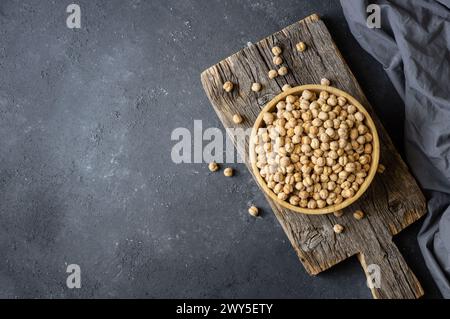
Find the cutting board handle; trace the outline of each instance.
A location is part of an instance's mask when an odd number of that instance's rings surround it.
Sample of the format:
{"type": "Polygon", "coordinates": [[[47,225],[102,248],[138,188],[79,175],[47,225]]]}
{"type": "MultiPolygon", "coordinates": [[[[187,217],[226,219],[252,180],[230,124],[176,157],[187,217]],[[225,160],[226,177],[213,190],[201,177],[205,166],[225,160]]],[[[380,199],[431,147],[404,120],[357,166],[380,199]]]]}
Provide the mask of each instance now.
{"type": "Polygon", "coordinates": [[[424,292],[419,282],[413,272],[408,266],[400,252],[391,239],[383,241],[378,239],[378,241],[375,245],[371,244],[370,247],[366,247],[365,251],[358,254],[358,258],[363,268],[367,278],[367,283],[375,299],[412,299],[422,297],[424,292]]]}

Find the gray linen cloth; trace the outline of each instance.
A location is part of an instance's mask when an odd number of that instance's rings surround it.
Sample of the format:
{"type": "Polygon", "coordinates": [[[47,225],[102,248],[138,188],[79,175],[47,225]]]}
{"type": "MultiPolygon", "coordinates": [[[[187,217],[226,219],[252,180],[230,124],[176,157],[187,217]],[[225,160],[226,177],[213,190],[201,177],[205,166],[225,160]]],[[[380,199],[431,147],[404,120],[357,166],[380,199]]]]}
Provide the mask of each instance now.
{"type": "Polygon", "coordinates": [[[445,298],[450,298],[450,82],[450,0],[381,0],[369,2],[365,0],[341,0],[341,4],[351,32],[363,48],[367,51],[382,65],[405,104],[404,140],[407,161],[428,199],[428,213],[418,237],[419,245],[427,265],[441,292],[445,298]],[[378,4],[381,9],[381,28],[368,28],[367,23],[367,6],[371,3],[378,4]]]}

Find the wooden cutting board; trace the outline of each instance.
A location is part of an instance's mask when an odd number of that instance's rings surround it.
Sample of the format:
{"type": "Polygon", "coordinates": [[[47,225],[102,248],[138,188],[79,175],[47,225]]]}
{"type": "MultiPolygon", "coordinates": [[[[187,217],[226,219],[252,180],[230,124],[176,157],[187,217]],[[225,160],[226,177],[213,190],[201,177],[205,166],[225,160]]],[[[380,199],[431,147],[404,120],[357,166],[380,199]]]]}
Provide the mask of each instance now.
{"type": "MultiPolygon", "coordinates": [[[[331,80],[332,85],[351,94],[363,104],[371,115],[379,132],[381,147],[381,161],[386,167],[385,172],[376,176],[370,187],[359,201],[345,209],[343,217],[336,217],[332,214],[315,216],[299,214],[283,208],[266,197],[275,214],[308,273],[315,275],[354,255],[358,257],[366,275],[375,286],[370,288],[374,298],[418,298],[424,294],[422,287],[393,242],[392,237],[425,214],[425,202],[424,197],[407,167],[396,150],[390,138],[368,102],[357,81],[333,41],[324,23],[314,14],[238,52],[204,71],[201,75],[203,87],[217,114],[226,128],[235,127],[250,128],[264,105],[280,92],[283,84],[298,85],[319,83],[321,78],[325,77],[331,80]],[[270,80],[267,75],[268,71],[277,67],[273,66],[271,48],[276,45],[283,49],[282,57],[289,70],[288,75],[270,80]],[[231,93],[225,93],[222,86],[228,79],[237,85],[231,93]],[[351,214],[357,209],[365,211],[366,217],[358,222],[351,214]],[[257,93],[251,91],[250,87],[253,82],[262,82],[263,89],[257,93]],[[233,123],[232,116],[237,113],[243,115],[244,123],[237,125],[233,123]],[[345,232],[338,235],[333,232],[333,225],[339,223],[345,227],[345,232]],[[295,46],[300,41],[307,43],[307,50],[303,52],[296,51],[295,46]]],[[[248,139],[244,143],[232,136],[236,147],[243,158],[248,158],[248,139]]],[[[246,164],[251,173],[251,166],[247,159],[246,164]]]]}

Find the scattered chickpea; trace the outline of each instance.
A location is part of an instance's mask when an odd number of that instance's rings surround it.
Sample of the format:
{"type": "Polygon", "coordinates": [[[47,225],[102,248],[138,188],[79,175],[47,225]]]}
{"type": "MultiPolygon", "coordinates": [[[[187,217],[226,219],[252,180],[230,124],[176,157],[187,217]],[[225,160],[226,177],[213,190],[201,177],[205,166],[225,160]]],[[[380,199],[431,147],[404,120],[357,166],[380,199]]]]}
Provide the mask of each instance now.
{"type": "Polygon", "coordinates": [[[360,220],[364,218],[364,212],[360,210],[356,210],[353,214],[353,217],[358,220],[360,220]]]}
{"type": "Polygon", "coordinates": [[[209,163],[208,167],[211,172],[216,172],[219,168],[218,164],[214,161],[210,163],[209,163]]]}
{"type": "Polygon", "coordinates": [[[339,224],[335,224],[333,227],[334,232],[338,234],[342,233],[344,231],[344,227],[343,226],[339,224]]]}
{"type": "Polygon", "coordinates": [[[256,217],[259,215],[259,211],[257,207],[253,206],[252,206],[248,209],[248,213],[253,216],[256,217]]]}
{"type": "Polygon", "coordinates": [[[242,123],[243,119],[241,115],[240,114],[236,114],[234,115],[233,116],[233,121],[235,124],[239,124],[242,123]]]}
{"type": "Polygon", "coordinates": [[[223,89],[227,92],[229,93],[230,92],[233,90],[234,84],[230,81],[226,81],[223,85],[223,89]]]}
{"type": "Polygon", "coordinates": [[[339,211],[336,211],[332,214],[336,217],[340,217],[343,216],[343,211],[341,210],[337,210],[339,211]]]}
{"type": "Polygon", "coordinates": [[[377,172],[381,174],[384,173],[385,169],[385,166],[383,164],[379,164],[377,170],[377,172]]]}
{"type": "Polygon", "coordinates": [[[296,49],[300,52],[302,52],[306,50],[306,44],[304,42],[300,42],[296,44],[296,49]]]}
{"type": "Polygon", "coordinates": [[[282,91],[284,92],[290,89],[291,87],[292,89],[291,85],[287,84],[285,84],[284,86],[283,84],[282,91]]]}
{"type": "Polygon", "coordinates": [[[278,76],[278,72],[275,70],[270,70],[268,73],[268,77],[271,79],[273,79],[278,76]]]}
{"type": "Polygon", "coordinates": [[[278,66],[279,64],[280,66],[283,62],[283,59],[279,56],[274,56],[273,59],[273,63],[278,66]]]}
{"type": "Polygon", "coordinates": [[[254,92],[258,92],[260,91],[262,86],[261,85],[260,83],[256,82],[252,84],[251,89],[254,92]]]}
{"type": "Polygon", "coordinates": [[[234,172],[232,168],[228,167],[224,169],[224,176],[229,177],[233,176],[234,172]]]}
{"type": "Polygon", "coordinates": [[[331,83],[329,82],[331,81],[326,78],[322,78],[320,82],[320,84],[326,86],[330,86],[331,83]]]}
{"type": "Polygon", "coordinates": [[[277,46],[273,47],[271,50],[273,55],[275,56],[279,56],[282,52],[281,48],[277,46]]]}
{"type": "Polygon", "coordinates": [[[288,71],[287,67],[283,66],[282,67],[278,69],[278,75],[283,76],[285,76],[288,72],[288,71]]]}

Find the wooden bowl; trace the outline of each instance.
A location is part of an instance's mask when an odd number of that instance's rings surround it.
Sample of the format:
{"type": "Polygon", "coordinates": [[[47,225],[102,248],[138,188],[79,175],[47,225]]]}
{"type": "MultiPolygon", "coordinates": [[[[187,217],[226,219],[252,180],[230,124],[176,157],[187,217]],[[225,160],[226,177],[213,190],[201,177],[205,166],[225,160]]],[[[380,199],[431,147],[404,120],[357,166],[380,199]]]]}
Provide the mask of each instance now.
{"type": "Polygon", "coordinates": [[[379,139],[374,122],[364,107],[352,96],[345,92],[330,86],[314,85],[305,85],[292,88],[278,95],[269,102],[262,110],[256,120],[252,130],[249,146],[250,159],[253,172],[258,183],[267,195],[275,202],[283,207],[295,212],[307,214],[328,214],[342,209],[350,205],[360,198],[370,185],[376,173],[378,167],[380,148],[379,139]],[[358,191],[354,196],[343,201],[342,203],[329,206],[319,209],[310,209],[292,205],[288,202],[279,199],[273,191],[269,188],[261,175],[256,165],[256,156],[254,140],[259,128],[264,127],[263,114],[274,110],[278,102],[285,99],[288,95],[301,95],[303,90],[308,90],[312,92],[320,93],[320,91],[326,91],[339,97],[340,96],[344,97],[357,108],[359,112],[363,113],[365,117],[365,123],[373,137],[372,145],[373,146],[371,166],[363,184],[360,187],[358,191]]]}

